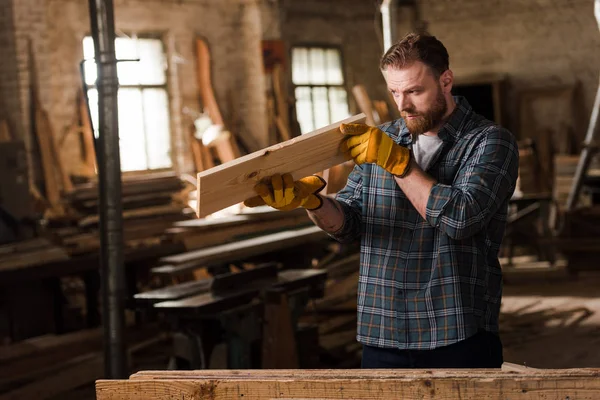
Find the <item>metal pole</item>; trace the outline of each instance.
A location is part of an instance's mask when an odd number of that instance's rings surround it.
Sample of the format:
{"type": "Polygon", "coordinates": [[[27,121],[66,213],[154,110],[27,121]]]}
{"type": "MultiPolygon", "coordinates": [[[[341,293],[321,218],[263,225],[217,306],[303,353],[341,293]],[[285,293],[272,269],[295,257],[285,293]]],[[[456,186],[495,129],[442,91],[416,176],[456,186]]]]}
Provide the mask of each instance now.
{"type": "Polygon", "coordinates": [[[101,250],[102,303],[104,338],[105,374],[108,379],[126,378],[127,374],[124,335],[124,267],[121,189],[121,176],[118,125],[118,114],[117,99],[118,83],[115,52],[115,38],[113,0],[89,0],[90,18],[95,48],[95,56],[97,67],[97,81],[99,108],[99,132],[97,152],[99,183],[101,250]]]}

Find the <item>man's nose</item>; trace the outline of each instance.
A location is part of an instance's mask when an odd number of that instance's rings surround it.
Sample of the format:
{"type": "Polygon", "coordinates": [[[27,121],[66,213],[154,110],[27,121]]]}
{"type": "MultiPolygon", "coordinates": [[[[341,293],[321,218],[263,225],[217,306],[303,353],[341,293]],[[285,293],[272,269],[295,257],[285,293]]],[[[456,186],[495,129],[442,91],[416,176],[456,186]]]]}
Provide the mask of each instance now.
{"type": "Polygon", "coordinates": [[[398,109],[401,112],[407,112],[407,111],[412,109],[412,105],[408,99],[407,96],[399,95],[398,94],[396,101],[398,109]]]}

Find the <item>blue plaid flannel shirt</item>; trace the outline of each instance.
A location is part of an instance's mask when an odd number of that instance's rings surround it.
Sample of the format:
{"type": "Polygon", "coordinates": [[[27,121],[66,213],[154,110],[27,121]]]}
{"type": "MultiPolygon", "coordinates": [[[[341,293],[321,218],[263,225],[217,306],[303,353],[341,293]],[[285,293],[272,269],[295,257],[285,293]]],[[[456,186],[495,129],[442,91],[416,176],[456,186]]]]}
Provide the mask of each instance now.
{"type": "MultiPolygon", "coordinates": [[[[331,236],[343,243],[361,238],[361,259],[357,303],[358,317],[357,340],[366,345],[388,348],[424,350],[449,345],[465,339],[482,330],[497,332],[502,289],[502,277],[498,254],[507,221],[508,202],[515,188],[518,169],[518,147],[511,133],[474,112],[465,98],[455,97],[457,107],[438,134],[444,143],[427,171],[438,182],[429,193],[425,220],[421,217],[394,180],[391,174],[374,164],[357,165],[350,174],[346,186],[335,196],[341,203],[346,218],[343,227],[331,236]]],[[[398,144],[411,147],[412,139],[402,119],[379,126],[398,144]]]]}

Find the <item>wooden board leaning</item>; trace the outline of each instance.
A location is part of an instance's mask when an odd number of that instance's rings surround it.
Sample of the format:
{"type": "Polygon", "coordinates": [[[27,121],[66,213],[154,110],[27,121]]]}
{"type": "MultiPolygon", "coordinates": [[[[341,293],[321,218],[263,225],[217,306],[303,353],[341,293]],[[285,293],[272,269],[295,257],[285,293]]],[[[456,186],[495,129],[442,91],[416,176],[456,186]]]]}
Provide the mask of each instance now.
{"type": "Polygon", "coordinates": [[[319,172],[347,161],[345,155],[338,150],[343,137],[339,130],[340,123],[363,123],[365,119],[365,114],[360,114],[334,124],[250,154],[202,172],[198,173],[198,216],[202,218],[214,212],[243,201],[248,198],[255,196],[253,188],[259,180],[277,173],[290,173],[297,179],[319,172]]]}

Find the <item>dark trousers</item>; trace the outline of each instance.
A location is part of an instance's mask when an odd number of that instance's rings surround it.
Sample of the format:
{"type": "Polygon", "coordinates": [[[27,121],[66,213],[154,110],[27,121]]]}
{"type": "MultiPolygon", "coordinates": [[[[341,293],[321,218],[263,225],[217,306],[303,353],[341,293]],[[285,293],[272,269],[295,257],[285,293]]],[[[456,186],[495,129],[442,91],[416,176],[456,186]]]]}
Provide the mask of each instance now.
{"type": "Polygon", "coordinates": [[[481,331],[476,334],[464,340],[448,346],[441,347],[431,350],[401,350],[389,348],[383,348],[368,346],[363,346],[362,363],[362,368],[441,368],[500,368],[503,362],[502,344],[498,335],[485,331],[481,331]]]}

